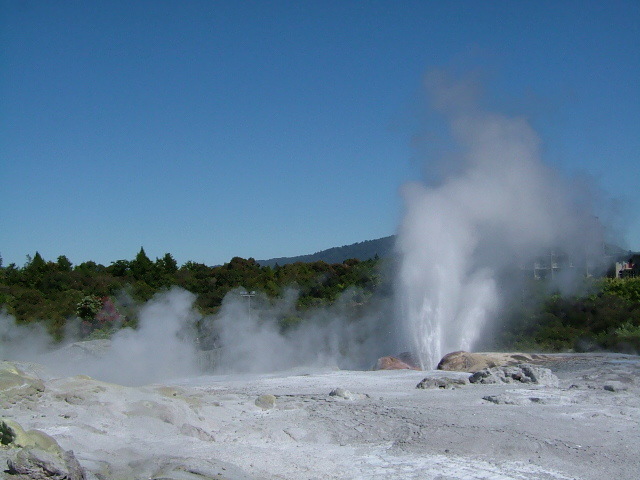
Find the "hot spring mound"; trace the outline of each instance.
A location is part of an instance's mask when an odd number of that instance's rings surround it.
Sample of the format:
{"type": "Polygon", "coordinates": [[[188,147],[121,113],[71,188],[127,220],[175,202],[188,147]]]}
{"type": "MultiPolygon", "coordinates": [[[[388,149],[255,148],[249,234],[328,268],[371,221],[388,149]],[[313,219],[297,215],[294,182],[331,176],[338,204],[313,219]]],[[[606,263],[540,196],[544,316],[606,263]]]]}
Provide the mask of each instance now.
{"type": "Polygon", "coordinates": [[[437,370],[466,372],[473,373],[488,368],[507,366],[512,366],[522,364],[537,364],[549,362],[551,359],[545,355],[521,353],[503,353],[499,352],[477,353],[472,353],[464,351],[458,351],[446,354],[440,361],[437,366],[437,370]]]}

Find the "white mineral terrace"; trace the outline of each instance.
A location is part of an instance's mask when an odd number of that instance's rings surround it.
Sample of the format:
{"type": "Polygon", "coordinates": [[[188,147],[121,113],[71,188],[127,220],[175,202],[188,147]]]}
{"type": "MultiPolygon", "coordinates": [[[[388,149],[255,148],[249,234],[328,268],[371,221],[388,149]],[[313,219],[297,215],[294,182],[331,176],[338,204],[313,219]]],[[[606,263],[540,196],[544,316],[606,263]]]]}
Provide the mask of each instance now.
{"type": "MultiPolygon", "coordinates": [[[[533,384],[468,384],[451,388],[415,388],[424,377],[467,380],[468,373],[433,371],[297,371],[278,374],[243,376],[199,376],[139,387],[127,387],[101,382],[85,376],[54,378],[39,364],[1,362],[0,416],[27,431],[37,429],[59,445],[59,452],[71,450],[86,479],[379,479],[637,479],[640,468],[640,357],[609,354],[595,354],[563,358],[550,366],[559,379],[558,387],[533,384]]],[[[29,448],[9,442],[0,449],[0,462],[8,480],[13,476],[7,462],[14,464],[17,453],[29,448]]]]}

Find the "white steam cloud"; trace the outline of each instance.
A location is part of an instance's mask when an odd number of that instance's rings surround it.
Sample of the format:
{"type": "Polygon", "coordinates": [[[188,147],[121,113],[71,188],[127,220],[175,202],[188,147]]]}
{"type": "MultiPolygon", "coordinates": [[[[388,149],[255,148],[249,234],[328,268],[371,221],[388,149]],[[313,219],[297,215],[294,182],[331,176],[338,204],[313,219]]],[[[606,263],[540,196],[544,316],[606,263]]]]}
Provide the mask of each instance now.
{"type": "Polygon", "coordinates": [[[109,342],[97,340],[83,345],[71,343],[61,348],[56,348],[44,328],[36,325],[30,326],[17,325],[14,318],[5,314],[0,315],[0,360],[26,361],[44,364],[53,375],[88,375],[98,379],[128,385],[136,385],[196,374],[197,370],[197,355],[191,327],[197,317],[193,307],[194,295],[184,290],[175,288],[167,292],[157,295],[139,310],[139,328],[135,330],[128,328],[118,331],[109,342]]]}
{"type": "Polygon", "coordinates": [[[384,330],[383,308],[373,309],[368,313],[353,314],[353,292],[347,291],[333,306],[304,312],[297,312],[299,324],[283,331],[277,319],[296,313],[294,306],[297,299],[297,292],[291,289],[283,298],[272,305],[266,306],[269,302],[267,298],[258,298],[254,307],[250,306],[246,300],[232,292],[225,297],[221,310],[212,325],[213,332],[220,344],[220,356],[217,369],[222,373],[237,373],[248,372],[255,373],[286,370],[301,366],[359,369],[372,367],[379,356],[389,347],[384,340],[390,336],[384,330]]]}
{"type": "Polygon", "coordinates": [[[383,307],[369,313],[354,315],[354,291],[347,292],[331,307],[296,313],[297,291],[289,290],[282,299],[272,300],[259,294],[249,302],[236,291],[228,292],[218,315],[203,318],[194,307],[195,296],[184,290],[175,288],[157,295],[138,310],[139,325],[137,329],[125,328],[114,334],[110,341],[102,340],[74,343],[71,337],[64,346],[55,345],[41,324],[17,325],[14,318],[0,312],[0,360],[34,362],[44,365],[51,376],[88,375],[100,380],[126,385],[139,385],[204,374],[219,373],[257,373],[289,370],[295,367],[324,368],[370,368],[386,348],[380,339],[390,338],[389,331],[383,332],[383,307]],[[280,321],[287,316],[296,318],[297,323],[284,330],[280,321]]]}
{"type": "Polygon", "coordinates": [[[460,165],[436,184],[410,183],[402,189],[406,210],[399,229],[397,250],[401,257],[397,288],[397,301],[406,343],[411,345],[424,368],[433,368],[445,353],[461,349],[471,350],[501,305],[498,277],[507,269],[532,263],[536,257],[560,252],[580,264],[584,264],[586,257],[602,250],[602,239],[596,218],[582,207],[578,193],[541,161],[539,138],[524,118],[514,118],[479,110],[469,92],[471,88],[463,82],[452,82],[444,74],[432,74],[427,81],[436,107],[448,120],[454,141],[461,147],[460,165]]]}

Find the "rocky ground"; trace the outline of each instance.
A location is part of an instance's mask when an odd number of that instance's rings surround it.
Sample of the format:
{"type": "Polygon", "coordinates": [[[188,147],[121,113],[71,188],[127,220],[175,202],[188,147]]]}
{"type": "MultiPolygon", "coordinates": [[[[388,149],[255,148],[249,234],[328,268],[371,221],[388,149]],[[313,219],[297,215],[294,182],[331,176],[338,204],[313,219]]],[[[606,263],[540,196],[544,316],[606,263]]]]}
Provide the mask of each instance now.
{"type": "Polygon", "coordinates": [[[96,479],[412,479],[637,479],[640,471],[640,357],[614,354],[556,355],[538,361],[554,373],[538,370],[533,381],[526,369],[486,371],[474,374],[477,383],[469,383],[470,372],[395,370],[383,371],[302,371],[256,376],[203,376],[138,387],[125,387],[85,377],[54,377],[41,365],[0,361],[0,468],[7,479],[41,478],[96,479]]]}

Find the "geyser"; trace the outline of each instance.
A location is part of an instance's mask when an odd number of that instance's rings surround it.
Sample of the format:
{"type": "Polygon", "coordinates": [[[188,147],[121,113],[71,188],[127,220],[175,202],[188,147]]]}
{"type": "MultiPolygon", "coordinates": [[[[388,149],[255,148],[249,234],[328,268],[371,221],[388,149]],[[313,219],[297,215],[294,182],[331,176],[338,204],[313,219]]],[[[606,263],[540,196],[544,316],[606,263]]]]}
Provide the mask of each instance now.
{"type": "Polygon", "coordinates": [[[400,260],[397,282],[397,306],[404,343],[410,345],[424,368],[434,368],[443,354],[456,350],[472,350],[487,323],[502,305],[498,280],[507,268],[522,265],[552,251],[561,251],[570,257],[584,259],[584,255],[597,250],[602,241],[592,214],[580,204],[577,193],[541,161],[538,137],[524,118],[515,118],[479,110],[469,94],[472,89],[463,82],[454,82],[440,73],[429,76],[427,82],[435,107],[448,121],[452,138],[463,152],[455,158],[461,163],[450,170],[454,172],[433,183],[417,182],[403,186],[402,192],[405,203],[405,213],[399,229],[396,247],[400,260]]]}

